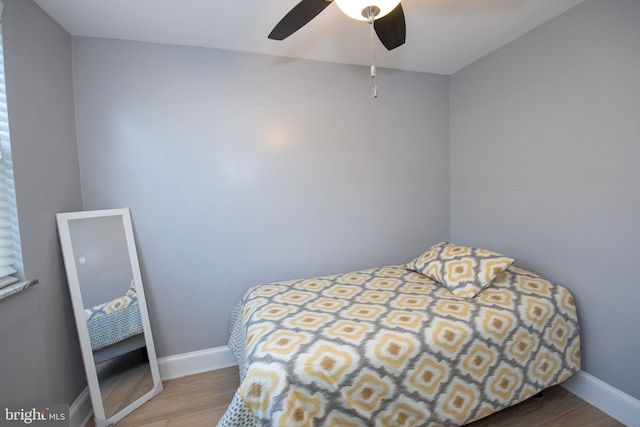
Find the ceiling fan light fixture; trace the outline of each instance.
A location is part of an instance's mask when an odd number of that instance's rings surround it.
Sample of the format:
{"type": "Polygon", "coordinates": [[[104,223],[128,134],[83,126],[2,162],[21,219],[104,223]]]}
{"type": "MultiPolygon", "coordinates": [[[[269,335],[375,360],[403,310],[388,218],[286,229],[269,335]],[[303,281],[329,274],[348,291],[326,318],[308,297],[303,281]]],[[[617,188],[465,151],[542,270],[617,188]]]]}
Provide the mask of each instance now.
{"type": "Polygon", "coordinates": [[[342,11],[344,13],[348,16],[356,20],[363,21],[368,21],[368,14],[362,12],[370,7],[374,7],[378,9],[379,13],[375,15],[375,19],[379,19],[393,11],[397,7],[401,0],[334,0],[342,11]]]}

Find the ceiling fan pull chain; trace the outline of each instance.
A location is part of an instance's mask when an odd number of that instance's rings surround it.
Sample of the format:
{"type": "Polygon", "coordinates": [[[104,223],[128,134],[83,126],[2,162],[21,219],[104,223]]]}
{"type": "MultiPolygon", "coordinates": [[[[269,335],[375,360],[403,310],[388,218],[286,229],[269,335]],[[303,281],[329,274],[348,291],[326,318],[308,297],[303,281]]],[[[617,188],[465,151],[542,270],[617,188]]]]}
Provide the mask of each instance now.
{"type": "Polygon", "coordinates": [[[378,97],[378,90],[376,82],[376,75],[377,73],[375,61],[375,50],[374,23],[374,19],[375,15],[371,7],[370,7],[368,19],[370,26],[370,32],[371,54],[371,66],[370,71],[372,79],[373,84],[372,91],[372,95],[374,99],[378,97]]]}

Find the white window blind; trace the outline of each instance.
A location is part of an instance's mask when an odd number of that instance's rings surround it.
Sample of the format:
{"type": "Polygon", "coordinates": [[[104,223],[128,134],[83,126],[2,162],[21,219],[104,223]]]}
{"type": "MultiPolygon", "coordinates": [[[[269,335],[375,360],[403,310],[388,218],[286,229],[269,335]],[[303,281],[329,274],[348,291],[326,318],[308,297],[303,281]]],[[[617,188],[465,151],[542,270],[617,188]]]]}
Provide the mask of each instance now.
{"type": "Polygon", "coordinates": [[[15,196],[10,141],[4,69],[4,59],[2,33],[2,13],[3,5],[0,1],[0,289],[18,281],[18,272],[22,270],[21,252],[15,196]]]}

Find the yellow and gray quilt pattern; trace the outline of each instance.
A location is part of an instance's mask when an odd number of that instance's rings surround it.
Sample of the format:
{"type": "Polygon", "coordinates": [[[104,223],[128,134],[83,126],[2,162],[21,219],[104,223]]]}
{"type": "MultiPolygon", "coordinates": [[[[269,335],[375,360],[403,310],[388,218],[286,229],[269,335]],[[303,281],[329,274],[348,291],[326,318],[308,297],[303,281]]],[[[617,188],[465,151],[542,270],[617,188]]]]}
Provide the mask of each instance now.
{"type": "Polygon", "coordinates": [[[92,351],[99,350],[134,336],[143,332],[143,328],[137,294],[134,281],[132,280],[126,294],[120,297],[84,310],[92,351]]]}
{"type": "Polygon", "coordinates": [[[331,426],[339,427],[376,426],[446,426],[466,424],[524,400],[546,388],[565,380],[580,369],[580,339],[575,306],[569,290],[512,265],[498,277],[491,286],[469,301],[460,298],[427,277],[398,265],[317,278],[275,283],[249,289],[239,306],[233,323],[230,345],[239,361],[241,383],[232,403],[218,426],[331,426]]]}

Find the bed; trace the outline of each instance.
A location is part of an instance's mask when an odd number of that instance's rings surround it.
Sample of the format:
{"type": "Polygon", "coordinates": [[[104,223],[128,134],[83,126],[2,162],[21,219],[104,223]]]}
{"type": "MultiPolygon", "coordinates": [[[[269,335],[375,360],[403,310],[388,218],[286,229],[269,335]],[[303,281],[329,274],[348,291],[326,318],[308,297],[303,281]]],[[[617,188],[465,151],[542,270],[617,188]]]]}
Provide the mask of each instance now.
{"type": "Polygon", "coordinates": [[[409,263],[328,276],[267,284],[249,289],[232,313],[230,347],[237,359],[240,373],[240,385],[218,426],[341,426],[440,426],[463,425],[515,404],[567,379],[580,369],[580,340],[576,309],[571,293],[565,288],[512,264],[514,259],[494,252],[442,242],[409,263]]]}
{"type": "Polygon", "coordinates": [[[107,302],[85,309],[84,312],[95,363],[99,363],[121,355],[145,346],[142,322],[135,285],[135,281],[131,280],[129,288],[124,295],[107,302]]]}

